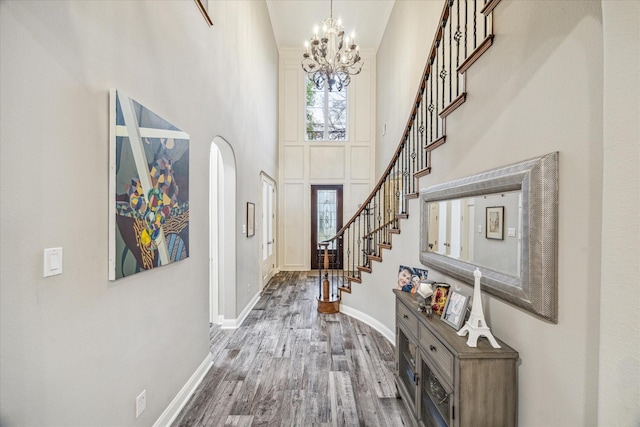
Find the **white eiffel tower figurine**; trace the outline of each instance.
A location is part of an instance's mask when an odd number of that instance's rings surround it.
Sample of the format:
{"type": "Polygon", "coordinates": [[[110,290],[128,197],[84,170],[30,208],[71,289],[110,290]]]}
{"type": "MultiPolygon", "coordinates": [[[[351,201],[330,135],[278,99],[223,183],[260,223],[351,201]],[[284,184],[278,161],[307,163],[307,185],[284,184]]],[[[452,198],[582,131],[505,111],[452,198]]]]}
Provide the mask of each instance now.
{"type": "Polygon", "coordinates": [[[466,344],[470,347],[477,347],[477,341],[479,337],[484,336],[489,340],[493,348],[499,348],[501,347],[495,339],[485,321],[482,307],[480,279],[482,275],[479,269],[477,267],[474,273],[475,280],[474,283],[474,290],[472,310],[469,318],[465,324],[457,333],[460,336],[464,336],[468,332],[469,336],[466,344]]]}

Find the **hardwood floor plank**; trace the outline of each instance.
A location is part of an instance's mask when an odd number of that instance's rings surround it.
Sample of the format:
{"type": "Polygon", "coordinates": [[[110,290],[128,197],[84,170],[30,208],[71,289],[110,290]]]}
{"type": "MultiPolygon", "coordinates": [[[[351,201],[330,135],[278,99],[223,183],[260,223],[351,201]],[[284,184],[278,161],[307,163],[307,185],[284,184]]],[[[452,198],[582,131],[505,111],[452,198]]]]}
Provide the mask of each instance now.
{"type": "Polygon", "coordinates": [[[280,272],[272,279],[263,291],[260,299],[241,326],[235,330],[224,330],[212,325],[210,337],[213,365],[172,426],[286,426],[313,427],[342,426],[392,427],[411,425],[409,416],[400,400],[395,399],[395,385],[393,377],[394,361],[393,346],[380,334],[367,325],[341,313],[322,315],[317,314],[316,300],[318,277],[304,272],[280,272]]]}
{"type": "Polygon", "coordinates": [[[332,420],[332,425],[341,427],[346,426],[356,426],[360,425],[357,413],[355,399],[348,372],[329,372],[329,383],[331,400],[332,420]]]}
{"type": "Polygon", "coordinates": [[[304,409],[305,411],[305,400],[306,392],[303,390],[287,390],[283,392],[283,406],[281,426],[284,427],[292,427],[300,425],[299,423],[304,420],[305,416],[304,409]]]}
{"type": "Polygon", "coordinates": [[[336,321],[327,321],[326,324],[328,339],[330,343],[330,347],[331,355],[344,355],[345,351],[343,337],[341,329],[340,322],[336,321]]]}
{"type": "Polygon", "coordinates": [[[253,416],[234,415],[230,415],[225,422],[224,427],[251,427],[253,419],[253,416]]]}
{"type": "Polygon", "coordinates": [[[402,404],[400,399],[394,398],[387,398],[379,399],[380,404],[382,409],[381,414],[385,421],[387,426],[391,427],[410,426],[414,425],[408,412],[403,404],[402,404]]]}

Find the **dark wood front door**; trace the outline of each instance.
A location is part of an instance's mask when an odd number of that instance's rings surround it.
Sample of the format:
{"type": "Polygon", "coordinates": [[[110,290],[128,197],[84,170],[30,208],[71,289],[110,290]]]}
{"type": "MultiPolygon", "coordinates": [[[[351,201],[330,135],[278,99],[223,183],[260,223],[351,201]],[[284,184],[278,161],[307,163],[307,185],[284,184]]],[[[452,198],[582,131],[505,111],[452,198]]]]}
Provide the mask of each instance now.
{"type": "MultiPolygon", "coordinates": [[[[333,238],[342,227],[342,185],[311,185],[311,269],[317,269],[319,265],[319,254],[318,243],[333,238]]],[[[329,246],[330,262],[333,268],[340,268],[341,260],[339,249],[335,243],[329,246]]]]}

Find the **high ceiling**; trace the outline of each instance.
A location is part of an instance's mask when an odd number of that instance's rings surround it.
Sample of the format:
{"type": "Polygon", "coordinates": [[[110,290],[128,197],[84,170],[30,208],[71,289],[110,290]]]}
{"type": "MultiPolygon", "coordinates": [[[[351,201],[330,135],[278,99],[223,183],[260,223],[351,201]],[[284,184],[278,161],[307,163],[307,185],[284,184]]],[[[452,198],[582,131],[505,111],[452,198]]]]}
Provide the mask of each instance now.
{"type": "MultiPolygon", "coordinates": [[[[330,16],[331,0],[266,0],[278,49],[289,48],[299,48],[302,55],[304,48],[304,42],[312,37],[314,26],[321,26],[322,21],[330,16]]],[[[377,51],[385,30],[395,0],[333,0],[333,18],[341,18],[346,32],[356,31],[356,42],[362,51],[370,49],[377,51]]]]}

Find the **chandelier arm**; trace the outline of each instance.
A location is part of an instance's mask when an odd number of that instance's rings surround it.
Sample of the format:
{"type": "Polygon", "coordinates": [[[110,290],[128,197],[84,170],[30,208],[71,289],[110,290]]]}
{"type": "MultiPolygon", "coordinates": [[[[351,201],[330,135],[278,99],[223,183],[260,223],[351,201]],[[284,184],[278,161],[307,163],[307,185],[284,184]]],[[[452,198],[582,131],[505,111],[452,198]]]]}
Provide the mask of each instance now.
{"type": "Polygon", "coordinates": [[[350,76],[359,74],[362,68],[362,61],[360,57],[358,47],[354,42],[354,37],[345,39],[345,33],[340,21],[333,19],[333,0],[330,0],[330,18],[323,20],[323,34],[319,38],[317,32],[311,39],[311,43],[306,43],[306,49],[301,64],[303,69],[318,89],[323,89],[326,85],[330,91],[336,90],[340,91],[349,84],[351,80],[350,76]]]}

